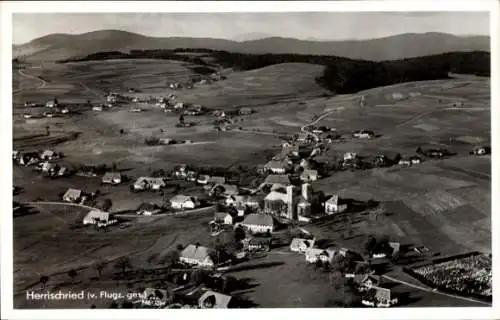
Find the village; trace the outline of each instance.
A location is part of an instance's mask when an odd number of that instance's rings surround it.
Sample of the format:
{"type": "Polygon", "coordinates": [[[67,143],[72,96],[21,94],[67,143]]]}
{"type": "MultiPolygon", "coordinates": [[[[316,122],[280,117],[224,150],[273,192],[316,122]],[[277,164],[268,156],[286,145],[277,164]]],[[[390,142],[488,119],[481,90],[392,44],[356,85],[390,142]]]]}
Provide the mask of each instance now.
{"type": "MultiPolygon", "coordinates": [[[[386,155],[381,153],[365,156],[352,151],[337,155],[340,160],[326,163],[316,160],[325,150],[346,139],[372,140],[378,138],[375,132],[364,128],[342,134],[334,128],[314,125],[316,118],[294,135],[283,135],[281,147],[267,162],[257,166],[225,171],[221,169],[185,164],[154,171],[148,176],[128,176],[114,162],[96,166],[70,166],[64,164],[65,154],[54,149],[38,150],[13,150],[14,166],[27,168],[47,178],[48,185],[55,179],[62,181],[73,176],[100,179],[100,185],[108,188],[109,192],[102,196],[100,189],[84,190],[70,187],[56,198],[47,201],[68,203],[90,208],[80,224],[107,232],[115,228],[127,228],[132,222],[124,216],[196,215],[200,212],[213,212],[213,218],[206,226],[206,232],[217,241],[216,245],[198,242],[181,245],[170,255],[167,268],[162,269],[167,280],[162,287],[147,288],[135,294],[117,298],[110,307],[135,308],[229,308],[241,304],[227,289],[235,279],[224,274],[261,255],[285,248],[291,254],[303,256],[303,263],[330,274],[330,281],[351,287],[354,298],[344,306],[387,307],[404,305],[391,290],[377,266],[377,260],[396,265],[409,253],[421,255],[430,249],[418,247],[401,251],[402,245],[386,237],[370,237],[363,251],[320,241],[315,234],[307,229],[323,221],[351,221],[353,216],[362,212],[375,217],[386,212],[374,201],[358,201],[314,190],[314,183],[337,172],[396,167],[406,168],[457,155],[446,149],[431,149],[417,148],[413,154],[386,155]],[[119,188],[128,189],[130,199],[146,194],[155,201],[141,201],[137,208],[117,212],[112,209],[120,204],[110,199],[113,191],[119,188]]],[[[129,108],[131,112],[159,111],[178,116],[177,130],[196,125],[185,118],[207,115],[213,118],[213,131],[242,130],[234,123],[255,112],[252,108],[242,107],[233,111],[211,110],[199,104],[182,103],[172,92],[165,97],[138,96],[137,90],[131,88],[122,93],[111,92],[105,96],[106,103],[94,105],[89,101],[81,107],[66,104],[56,98],[45,103],[25,102],[24,119],[35,117],[29,110],[38,105],[44,105],[43,117],[70,117],[73,111],[102,112],[119,108],[129,108]]],[[[178,90],[225,79],[218,72],[209,78],[185,84],[172,83],[169,89],[178,90]]],[[[197,143],[196,141],[159,138],[152,136],[144,141],[149,146],[197,143]]],[[[117,262],[123,270],[116,275],[127,279],[134,276],[132,270],[127,271],[130,261],[125,258],[117,262]]],[[[472,156],[483,156],[491,153],[490,147],[481,145],[469,151],[472,156]]],[[[480,292],[485,293],[485,283],[491,282],[491,273],[482,276],[480,292]]],[[[347,225],[344,237],[348,238],[353,235],[351,222],[338,222],[347,225]]],[[[23,203],[14,202],[14,216],[23,211],[23,203]]],[[[433,270],[415,269],[420,276],[432,274],[433,270]]],[[[14,194],[23,193],[23,188],[14,185],[14,194]]],[[[470,266],[477,264],[474,258],[467,257],[470,266]]]]}

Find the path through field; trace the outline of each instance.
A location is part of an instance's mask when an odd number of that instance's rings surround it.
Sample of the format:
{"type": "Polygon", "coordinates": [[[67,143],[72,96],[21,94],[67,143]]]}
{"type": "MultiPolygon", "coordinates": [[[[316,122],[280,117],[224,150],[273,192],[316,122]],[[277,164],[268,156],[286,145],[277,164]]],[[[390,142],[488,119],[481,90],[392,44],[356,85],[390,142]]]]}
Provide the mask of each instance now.
{"type": "MultiPolygon", "coordinates": [[[[35,79],[41,81],[40,85],[35,88],[29,88],[32,89],[41,89],[45,87],[47,83],[45,80],[36,76],[24,73],[22,70],[18,70],[18,73],[22,76],[28,78],[35,79]]],[[[22,91],[27,90],[27,88],[22,88],[24,89],[19,88],[21,89],[13,90],[13,92],[11,93],[16,94],[22,91]]]]}
{"type": "Polygon", "coordinates": [[[471,302],[473,302],[485,305],[491,306],[491,303],[489,303],[482,301],[470,298],[449,294],[435,290],[415,285],[386,275],[381,276],[386,279],[395,282],[423,291],[430,292],[441,295],[449,297],[466,301],[471,302]]]}

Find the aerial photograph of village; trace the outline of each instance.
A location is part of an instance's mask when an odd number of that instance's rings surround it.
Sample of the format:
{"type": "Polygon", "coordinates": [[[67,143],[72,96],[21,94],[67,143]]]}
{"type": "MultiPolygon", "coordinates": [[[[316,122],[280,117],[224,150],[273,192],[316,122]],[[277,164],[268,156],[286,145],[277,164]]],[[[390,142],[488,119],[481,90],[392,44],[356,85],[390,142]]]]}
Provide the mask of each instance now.
{"type": "Polygon", "coordinates": [[[492,307],[490,23],[488,12],[370,12],[104,13],[14,13],[12,19],[13,300],[15,309],[134,309],[492,307]]]}

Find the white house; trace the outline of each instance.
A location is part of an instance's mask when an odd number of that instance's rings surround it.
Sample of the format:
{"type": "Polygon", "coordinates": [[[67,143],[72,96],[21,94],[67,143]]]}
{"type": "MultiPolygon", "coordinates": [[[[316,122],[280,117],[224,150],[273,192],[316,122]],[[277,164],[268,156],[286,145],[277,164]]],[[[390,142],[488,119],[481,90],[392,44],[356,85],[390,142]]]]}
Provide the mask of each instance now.
{"type": "Polygon", "coordinates": [[[197,181],[197,183],[205,185],[207,184],[210,178],[210,176],[206,175],[199,175],[197,181]]]}
{"type": "Polygon", "coordinates": [[[334,255],[335,257],[335,250],[331,249],[310,248],[305,251],[305,258],[308,263],[315,263],[319,260],[323,262],[327,262],[331,263],[333,260],[334,255]]]}
{"type": "Polygon", "coordinates": [[[305,253],[308,249],[313,248],[315,241],[315,239],[310,239],[294,238],[291,243],[290,246],[290,250],[294,252],[296,252],[305,253]]]}
{"type": "Polygon", "coordinates": [[[86,225],[91,224],[96,225],[99,227],[106,226],[117,223],[118,222],[110,213],[98,210],[92,210],[84,217],[83,222],[83,224],[86,225]]]}
{"type": "Polygon", "coordinates": [[[254,233],[261,233],[272,232],[274,229],[274,222],[272,216],[263,214],[249,214],[244,220],[241,225],[249,230],[254,233]]]}
{"type": "Polygon", "coordinates": [[[151,216],[156,214],[161,213],[162,209],[157,205],[152,203],[142,203],[136,212],[138,215],[142,215],[151,216]]]}
{"type": "Polygon", "coordinates": [[[181,252],[179,260],[184,263],[197,266],[210,268],[214,266],[214,262],[209,255],[209,249],[203,246],[194,245],[190,244],[181,252]]]}
{"type": "Polygon", "coordinates": [[[233,223],[233,218],[229,213],[225,212],[216,212],[214,218],[214,222],[221,223],[228,225],[232,225],[233,223]]]}
{"type": "Polygon", "coordinates": [[[403,158],[399,160],[398,164],[403,167],[410,167],[412,165],[412,161],[411,160],[406,158],[403,158]]]}
{"type": "Polygon", "coordinates": [[[193,209],[199,206],[199,202],[194,197],[182,195],[177,195],[170,199],[170,201],[171,207],[175,209],[193,209]]]}
{"type": "Polygon", "coordinates": [[[102,179],[102,183],[105,184],[111,184],[116,185],[121,183],[121,174],[118,172],[106,172],[103,177],[102,179]]]}
{"type": "Polygon", "coordinates": [[[339,205],[339,199],[338,195],[332,195],[325,203],[325,213],[329,215],[332,214],[339,213],[344,211],[347,209],[347,205],[339,205]]]}
{"type": "Polygon", "coordinates": [[[69,188],[63,196],[63,200],[69,202],[78,202],[81,198],[83,193],[82,190],[75,189],[71,188],[69,188]]]}
{"type": "Polygon", "coordinates": [[[57,154],[53,150],[45,149],[40,156],[40,159],[45,160],[52,160],[56,158],[57,158],[57,154]]]}
{"type": "Polygon", "coordinates": [[[300,177],[301,181],[305,182],[309,182],[316,181],[318,178],[318,171],[316,170],[306,169],[301,173],[300,177]]]}
{"type": "Polygon", "coordinates": [[[133,186],[134,190],[138,191],[141,190],[146,190],[150,189],[156,191],[161,189],[162,188],[166,187],[166,184],[163,178],[145,177],[139,177],[141,178],[137,179],[133,186]]]}
{"type": "Polygon", "coordinates": [[[353,152],[348,152],[346,153],[345,153],[343,157],[344,161],[356,160],[355,159],[357,158],[357,154],[353,152]]]}

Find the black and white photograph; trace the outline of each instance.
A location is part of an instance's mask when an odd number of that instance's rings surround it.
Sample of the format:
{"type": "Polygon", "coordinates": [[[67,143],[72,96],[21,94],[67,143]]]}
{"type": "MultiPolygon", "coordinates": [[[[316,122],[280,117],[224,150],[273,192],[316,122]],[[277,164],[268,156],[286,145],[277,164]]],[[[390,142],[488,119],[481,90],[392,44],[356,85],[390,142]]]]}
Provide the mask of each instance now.
{"type": "MultiPolygon", "coordinates": [[[[9,35],[2,40],[2,79],[2,108],[6,141],[5,180],[12,181],[12,198],[6,198],[2,227],[8,256],[2,255],[2,281],[10,291],[1,304],[13,312],[31,310],[30,318],[61,309],[87,309],[89,318],[111,309],[224,309],[257,309],[296,308],[306,317],[312,308],[328,309],[332,318],[341,309],[387,312],[406,311],[398,316],[408,318],[416,310],[448,307],[458,312],[476,309],[487,314],[493,309],[493,284],[492,155],[493,99],[493,55],[497,3],[490,1],[453,10],[427,4],[423,11],[399,1],[394,10],[380,2],[380,11],[372,2],[347,8],[346,1],[334,1],[288,10],[284,2],[256,10],[251,2],[227,2],[203,12],[209,4],[165,3],[150,8],[140,3],[90,2],[89,12],[65,1],[36,5],[31,2],[6,2],[1,9],[8,9],[9,35]]],[[[77,314],[65,313],[67,320],[77,314]]]]}

